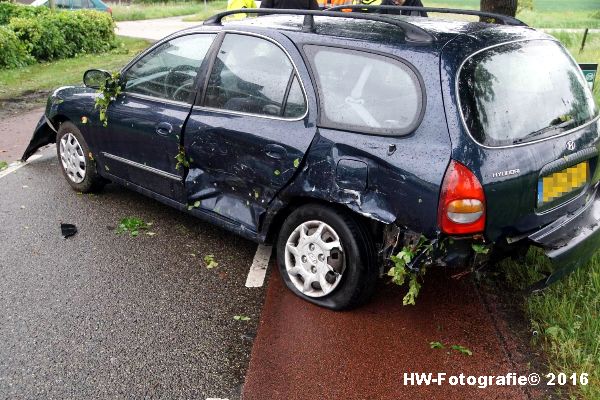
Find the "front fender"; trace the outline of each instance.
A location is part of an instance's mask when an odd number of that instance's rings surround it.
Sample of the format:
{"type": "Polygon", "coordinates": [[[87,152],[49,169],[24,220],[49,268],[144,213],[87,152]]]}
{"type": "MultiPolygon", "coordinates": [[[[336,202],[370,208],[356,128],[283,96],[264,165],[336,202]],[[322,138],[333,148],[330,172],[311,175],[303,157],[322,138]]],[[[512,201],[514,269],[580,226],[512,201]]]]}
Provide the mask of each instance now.
{"type": "Polygon", "coordinates": [[[47,115],[43,115],[40,119],[34,131],[32,138],[23,155],[21,158],[22,161],[25,161],[40,148],[46,145],[51,143],[55,143],[56,139],[56,131],[46,116],[47,115]]]}
{"type": "Polygon", "coordinates": [[[22,161],[26,161],[38,149],[50,143],[55,143],[56,139],[56,134],[59,127],[55,120],[56,115],[69,115],[69,110],[73,108],[73,96],[90,89],[76,86],[66,86],[55,89],[48,98],[44,115],[40,119],[34,131],[32,138],[21,159],[22,161]]]}

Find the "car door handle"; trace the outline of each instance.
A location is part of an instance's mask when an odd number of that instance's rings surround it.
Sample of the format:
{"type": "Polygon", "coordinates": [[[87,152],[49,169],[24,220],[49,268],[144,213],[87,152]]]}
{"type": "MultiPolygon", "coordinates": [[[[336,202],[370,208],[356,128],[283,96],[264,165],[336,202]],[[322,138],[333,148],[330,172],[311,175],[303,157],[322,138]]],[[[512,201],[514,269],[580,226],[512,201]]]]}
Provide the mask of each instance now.
{"type": "Polygon", "coordinates": [[[173,128],[171,124],[166,122],[162,122],[156,125],[156,133],[163,136],[169,135],[172,132],[173,128]]]}
{"type": "Polygon", "coordinates": [[[264,150],[267,156],[274,159],[282,159],[287,155],[287,151],[283,146],[275,144],[267,144],[269,145],[265,146],[264,150]]]}

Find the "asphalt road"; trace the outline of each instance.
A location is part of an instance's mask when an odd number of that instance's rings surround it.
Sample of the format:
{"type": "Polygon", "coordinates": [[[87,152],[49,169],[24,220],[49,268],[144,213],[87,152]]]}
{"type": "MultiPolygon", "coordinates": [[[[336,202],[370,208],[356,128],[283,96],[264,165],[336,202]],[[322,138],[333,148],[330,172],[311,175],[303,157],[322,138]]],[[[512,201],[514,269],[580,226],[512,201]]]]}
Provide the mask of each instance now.
{"type": "Polygon", "coordinates": [[[256,245],[111,183],[98,195],[81,195],[72,191],[58,170],[55,148],[43,150],[43,157],[0,179],[0,344],[0,398],[134,398],[151,397],[174,398],[239,398],[264,296],[264,288],[247,289],[244,284],[256,245]],[[135,216],[152,223],[153,236],[143,234],[135,238],[115,234],[115,227],[122,217],[135,216]],[[74,237],[63,239],[60,233],[60,222],[75,224],[80,231],[74,237]],[[206,270],[202,258],[212,253],[220,266],[206,270]],[[250,316],[250,322],[235,321],[234,315],[250,316]]]}

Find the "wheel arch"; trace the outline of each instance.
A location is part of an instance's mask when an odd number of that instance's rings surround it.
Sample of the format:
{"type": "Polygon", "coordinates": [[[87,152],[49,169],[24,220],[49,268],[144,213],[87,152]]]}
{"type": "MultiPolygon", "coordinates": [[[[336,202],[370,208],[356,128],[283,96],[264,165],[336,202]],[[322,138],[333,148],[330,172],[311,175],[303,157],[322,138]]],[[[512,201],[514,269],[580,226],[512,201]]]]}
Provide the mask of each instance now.
{"type": "Polygon", "coordinates": [[[282,201],[280,207],[270,215],[268,215],[265,221],[265,232],[264,234],[266,243],[275,243],[280,228],[287,217],[297,208],[309,204],[314,204],[328,207],[350,216],[375,238],[376,243],[380,242],[383,234],[383,229],[387,224],[375,219],[370,218],[355,211],[351,208],[338,203],[330,202],[322,199],[306,196],[296,196],[283,203],[282,201]]]}

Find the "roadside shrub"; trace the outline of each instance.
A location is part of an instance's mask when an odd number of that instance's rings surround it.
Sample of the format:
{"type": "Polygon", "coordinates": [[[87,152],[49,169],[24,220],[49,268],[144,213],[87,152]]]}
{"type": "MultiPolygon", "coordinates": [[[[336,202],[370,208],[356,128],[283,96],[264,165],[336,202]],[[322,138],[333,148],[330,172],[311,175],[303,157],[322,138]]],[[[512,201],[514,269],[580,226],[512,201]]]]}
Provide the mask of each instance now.
{"type": "Polygon", "coordinates": [[[16,68],[26,66],[34,61],[32,57],[28,53],[24,45],[20,42],[18,38],[12,30],[4,26],[0,26],[0,68],[16,68]]]}
{"type": "Polygon", "coordinates": [[[45,16],[37,18],[23,18],[19,17],[11,19],[8,27],[13,30],[17,37],[24,45],[29,53],[38,61],[44,61],[62,58],[68,56],[65,37],[60,28],[53,24],[53,21],[45,16]]]}
{"type": "Polygon", "coordinates": [[[16,17],[29,18],[33,18],[42,15],[50,13],[50,10],[46,7],[37,7],[27,6],[19,4],[15,4],[8,2],[0,2],[0,25],[5,25],[9,23],[10,19],[16,17]]]}
{"type": "MultiPolygon", "coordinates": [[[[33,17],[12,17],[9,23],[4,27],[4,31],[12,31],[18,45],[12,47],[10,54],[15,54],[17,48],[25,50],[25,54],[38,61],[45,61],[73,57],[80,54],[105,52],[116,46],[116,37],[114,33],[114,22],[109,14],[90,10],[62,12],[49,11],[33,17]]],[[[16,65],[15,62],[4,61],[0,66],[16,65]]]]}
{"type": "Polygon", "coordinates": [[[65,42],[65,57],[72,57],[78,54],[89,53],[95,53],[107,51],[115,46],[114,22],[108,13],[89,10],[84,10],[73,12],[60,12],[52,13],[44,17],[54,26],[58,27],[64,36],[65,42]]]}

